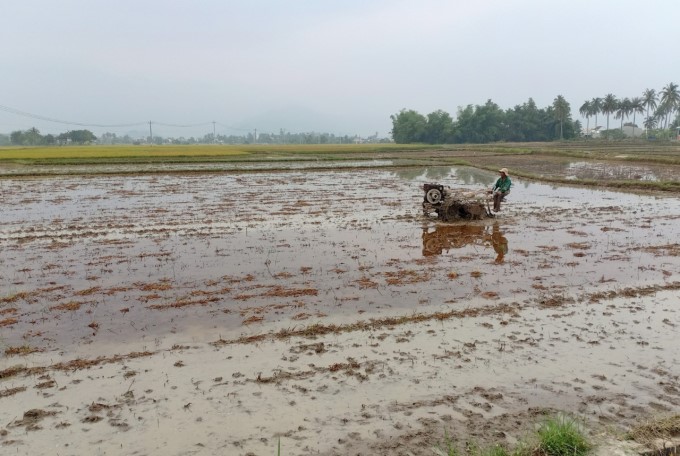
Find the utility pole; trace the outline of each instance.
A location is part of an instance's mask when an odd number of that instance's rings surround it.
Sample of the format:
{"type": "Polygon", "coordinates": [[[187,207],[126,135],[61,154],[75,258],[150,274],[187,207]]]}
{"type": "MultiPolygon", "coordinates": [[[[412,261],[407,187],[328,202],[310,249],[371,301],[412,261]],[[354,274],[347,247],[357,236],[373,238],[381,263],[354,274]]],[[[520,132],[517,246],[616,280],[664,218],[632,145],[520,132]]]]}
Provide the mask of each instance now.
{"type": "Polygon", "coordinates": [[[149,121],[150,138],[150,144],[153,145],[153,141],[152,128],[152,121],[149,121]]]}
{"type": "Polygon", "coordinates": [[[257,141],[257,129],[254,129],[254,141],[252,142],[256,143],[257,141]]]}
{"type": "Polygon", "coordinates": [[[216,142],[215,130],[215,126],[216,122],[214,121],[212,121],[213,127],[213,144],[217,143],[216,142]]]}

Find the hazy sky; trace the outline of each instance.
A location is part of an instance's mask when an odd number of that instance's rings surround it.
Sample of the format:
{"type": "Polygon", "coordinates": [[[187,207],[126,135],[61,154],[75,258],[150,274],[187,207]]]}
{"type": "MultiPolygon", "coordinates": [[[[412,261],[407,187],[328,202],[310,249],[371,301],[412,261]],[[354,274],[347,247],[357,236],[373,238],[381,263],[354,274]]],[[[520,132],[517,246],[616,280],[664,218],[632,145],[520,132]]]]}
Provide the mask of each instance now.
{"type": "MultiPolygon", "coordinates": [[[[405,107],[425,114],[441,108],[455,116],[458,107],[492,100],[506,110],[533,97],[540,108],[549,105],[559,93],[569,101],[575,118],[583,101],[612,92],[616,97],[639,97],[646,88],[659,90],[670,82],[680,83],[680,0],[465,0],[184,0],[1,0],[0,57],[0,105],[46,117],[90,124],[123,124],[150,121],[177,124],[193,124],[216,121],[218,134],[243,133],[226,126],[273,130],[270,112],[288,113],[279,127],[294,131],[309,131],[324,121],[335,120],[334,134],[388,135],[391,125],[390,116],[405,107]]],[[[43,133],[56,133],[82,127],[41,121],[0,111],[0,133],[37,126],[43,133]]],[[[189,136],[213,132],[211,125],[189,129],[154,126],[154,135],[189,136]]],[[[136,129],[146,131],[144,127],[89,128],[97,134],[107,130],[120,134],[136,129]]]]}

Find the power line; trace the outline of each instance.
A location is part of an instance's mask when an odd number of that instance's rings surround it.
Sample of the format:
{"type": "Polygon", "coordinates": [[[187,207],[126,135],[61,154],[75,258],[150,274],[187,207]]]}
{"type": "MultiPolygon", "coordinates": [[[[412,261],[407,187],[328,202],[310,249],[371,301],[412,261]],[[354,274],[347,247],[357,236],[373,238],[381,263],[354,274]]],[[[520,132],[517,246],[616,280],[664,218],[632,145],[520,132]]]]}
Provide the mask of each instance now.
{"type": "Polygon", "coordinates": [[[213,124],[213,122],[206,122],[194,124],[175,124],[153,121],[152,120],[153,124],[163,126],[169,127],[188,128],[203,126],[205,126],[213,124]]]}
{"type": "Polygon", "coordinates": [[[45,116],[30,113],[2,105],[0,105],[0,111],[4,111],[9,113],[40,120],[63,124],[87,127],[113,128],[122,127],[129,127],[143,125],[147,122],[141,122],[122,124],[102,124],[78,122],[57,119],[45,116]]]}
{"type": "Polygon", "coordinates": [[[213,125],[213,132],[216,124],[229,130],[242,131],[252,131],[252,128],[243,128],[235,127],[214,121],[191,124],[178,124],[153,121],[136,122],[119,124],[103,124],[83,122],[79,122],[59,119],[54,118],[37,114],[30,113],[6,106],[0,104],[0,111],[35,119],[56,123],[86,127],[114,128],[140,126],[150,124],[154,124],[160,126],[178,128],[192,128],[204,126],[213,125]]]}
{"type": "Polygon", "coordinates": [[[251,128],[244,128],[234,127],[217,122],[215,123],[225,128],[230,130],[245,131],[250,131],[253,129],[251,128]]]}

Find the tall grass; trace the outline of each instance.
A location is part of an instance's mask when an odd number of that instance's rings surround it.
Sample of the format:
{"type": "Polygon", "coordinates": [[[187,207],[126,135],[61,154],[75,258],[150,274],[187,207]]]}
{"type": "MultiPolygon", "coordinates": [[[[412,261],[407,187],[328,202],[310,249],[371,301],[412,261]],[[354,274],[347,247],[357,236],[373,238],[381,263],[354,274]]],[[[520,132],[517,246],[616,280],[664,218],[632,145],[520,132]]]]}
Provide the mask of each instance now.
{"type": "Polygon", "coordinates": [[[583,456],[588,455],[592,447],[585,436],[582,426],[573,418],[563,415],[559,415],[550,418],[540,425],[535,435],[530,437],[527,441],[521,442],[512,450],[497,444],[491,447],[482,449],[474,445],[468,447],[465,453],[461,453],[454,441],[446,432],[443,442],[432,448],[432,452],[437,456],[565,456],[583,456]]]}
{"type": "Polygon", "coordinates": [[[587,455],[591,448],[585,436],[581,425],[574,419],[563,415],[559,415],[546,421],[537,431],[539,439],[539,449],[547,456],[583,456],[587,455]]]}
{"type": "Polygon", "coordinates": [[[454,440],[448,436],[445,430],[444,442],[436,446],[431,450],[438,456],[460,456],[455,446],[454,440]]]}
{"type": "Polygon", "coordinates": [[[480,453],[480,456],[511,456],[515,454],[516,453],[509,453],[507,449],[499,445],[496,445],[492,447],[488,449],[487,449],[480,453]]]}

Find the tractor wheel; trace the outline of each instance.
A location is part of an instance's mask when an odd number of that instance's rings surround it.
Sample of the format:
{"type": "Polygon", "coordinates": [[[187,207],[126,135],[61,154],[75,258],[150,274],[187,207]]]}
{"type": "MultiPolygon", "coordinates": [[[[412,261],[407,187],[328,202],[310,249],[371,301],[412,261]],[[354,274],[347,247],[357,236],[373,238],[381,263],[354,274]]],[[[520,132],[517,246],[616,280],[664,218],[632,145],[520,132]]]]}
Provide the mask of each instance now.
{"type": "Polygon", "coordinates": [[[442,199],[442,193],[439,189],[433,188],[429,190],[428,190],[426,194],[426,200],[431,204],[435,204],[439,203],[442,199]]]}

